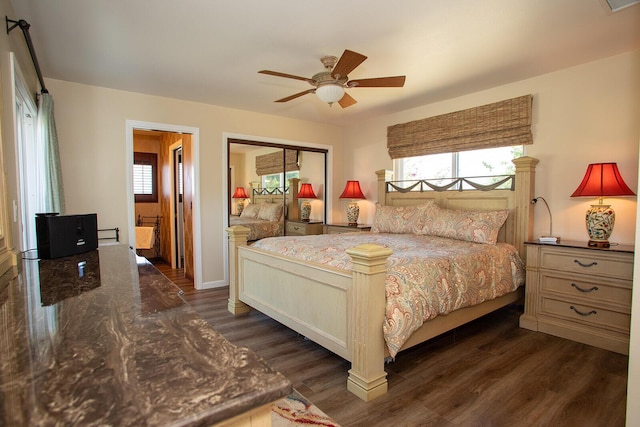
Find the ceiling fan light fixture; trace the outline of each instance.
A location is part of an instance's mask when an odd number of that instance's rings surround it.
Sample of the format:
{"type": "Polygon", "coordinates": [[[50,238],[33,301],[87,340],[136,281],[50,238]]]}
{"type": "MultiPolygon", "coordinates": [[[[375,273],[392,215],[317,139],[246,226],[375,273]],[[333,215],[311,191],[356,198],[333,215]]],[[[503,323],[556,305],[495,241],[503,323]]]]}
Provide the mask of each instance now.
{"type": "Polygon", "coordinates": [[[339,101],[343,97],[345,92],[343,86],[333,83],[329,83],[318,86],[315,92],[319,99],[324,102],[331,104],[339,101]]]}

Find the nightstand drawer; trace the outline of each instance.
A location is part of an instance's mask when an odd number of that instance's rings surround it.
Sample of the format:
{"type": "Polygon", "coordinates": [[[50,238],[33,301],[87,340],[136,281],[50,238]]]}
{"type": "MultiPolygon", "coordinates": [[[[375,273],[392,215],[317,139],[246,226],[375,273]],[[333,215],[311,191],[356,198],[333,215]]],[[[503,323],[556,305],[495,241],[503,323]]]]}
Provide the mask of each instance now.
{"type": "Polygon", "coordinates": [[[315,235],[323,233],[323,223],[312,223],[302,222],[288,221],[286,225],[286,235],[294,236],[299,235],[315,235]]]}
{"type": "Polygon", "coordinates": [[[547,248],[542,254],[540,262],[540,268],[567,271],[590,275],[601,275],[606,277],[625,278],[632,277],[633,267],[633,254],[623,254],[615,256],[610,256],[610,254],[588,250],[575,250],[569,252],[547,248]]]}
{"type": "Polygon", "coordinates": [[[619,281],[612,284],[607,284],[597,280],[592,281],[588,280],[582,280],[586,277],[568,276],[556,275],[552,273],[543,272],[540,277],[541,283],[541,291],[564,295],[571,300],[574,298],[579,298],[586,302],[611,304],[629,307],[632,292],[631,287],[631,282],[619,281]]]}
{"type": "Polygon", "coordinates": [[[594,327],[622,332],[628,334],[630,329],[630,314],[604,309],[600,307],[595,307],[583,304],[578,304],[570,302],[548,298],[542,298],[541,305],[541,314],[553,316],[577,322],[594,327]]]}

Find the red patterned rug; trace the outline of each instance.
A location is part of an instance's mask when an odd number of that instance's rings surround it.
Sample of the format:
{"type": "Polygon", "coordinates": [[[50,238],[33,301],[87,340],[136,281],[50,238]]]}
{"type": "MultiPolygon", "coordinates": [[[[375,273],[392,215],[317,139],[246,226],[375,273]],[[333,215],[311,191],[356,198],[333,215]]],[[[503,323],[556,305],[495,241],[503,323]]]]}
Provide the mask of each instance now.
{"type": "Polygon", "coordinates": [[[340,427],[337,423],[329,417],[296,390],[294,389],[293,393],[275,403],[272,408],[272,427],[278,427],[309,426],[340,427]]]}

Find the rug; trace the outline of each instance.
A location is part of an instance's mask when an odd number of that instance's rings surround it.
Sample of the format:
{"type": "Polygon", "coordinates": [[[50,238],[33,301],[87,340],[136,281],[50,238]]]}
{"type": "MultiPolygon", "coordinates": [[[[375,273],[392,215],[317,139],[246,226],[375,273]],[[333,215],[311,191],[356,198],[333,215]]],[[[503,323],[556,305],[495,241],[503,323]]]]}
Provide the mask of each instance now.
{"type": "Polygon", "coordinates": [[[293,393],[273,404],[272,411],[272,427],[314,426],[331,427],[340,427],[337,423],[329,417],[296,390],[294,389],[293,393]]]}

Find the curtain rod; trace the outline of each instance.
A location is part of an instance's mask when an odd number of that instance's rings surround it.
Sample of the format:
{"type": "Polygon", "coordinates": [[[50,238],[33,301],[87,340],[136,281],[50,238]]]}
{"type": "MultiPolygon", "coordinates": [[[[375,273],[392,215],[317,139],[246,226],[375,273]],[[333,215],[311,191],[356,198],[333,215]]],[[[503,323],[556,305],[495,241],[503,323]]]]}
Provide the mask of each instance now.
{"type": "Polygon", "coordinates": [[[41,93],[48,93],[43,78],[37,58],[35,52],[29,32],[30,24],[26,21],[22,19],[18,20],[19,21],[12,20],[5,16],[6,21],[7,33],[8,35],[14,28],[18,27],[22,30],[26,43],[38,77],[41,88],[41,93]]]}

